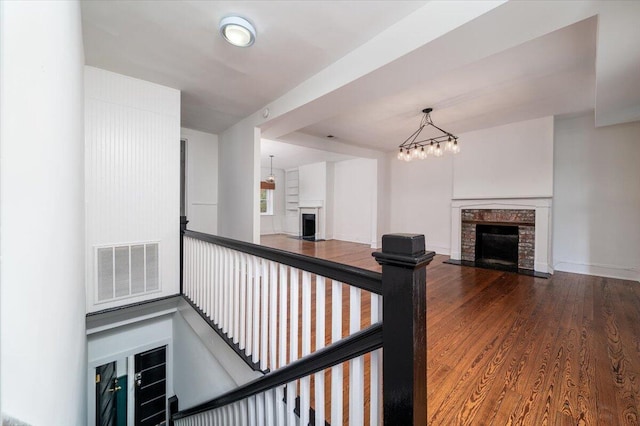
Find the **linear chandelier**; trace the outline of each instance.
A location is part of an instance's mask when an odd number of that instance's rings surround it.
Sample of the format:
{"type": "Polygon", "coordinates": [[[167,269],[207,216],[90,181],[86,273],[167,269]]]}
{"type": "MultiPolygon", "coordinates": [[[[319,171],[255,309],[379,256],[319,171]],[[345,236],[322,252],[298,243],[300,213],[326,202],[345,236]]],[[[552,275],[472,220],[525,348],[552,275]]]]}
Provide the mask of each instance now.
{"type": "Polygon", "coordinates": [[[423,114],[419,128],[406,139],[403,143],[399,145],[399,150],[397,157],[399,160],[410,161],[414,159],[425,159],[430,156],[441,157],[445,151],[455,154],[460,153],[460,148],[458,144],[458,137],[433,124],[430,114],[433,110],[432,108],[426,108],[422,110],[423,114]],[[423,129],[430,126],[443,133],[442,135],[426,139],[418,139],[423,129]],[[444,148],[441,147],[440,143],[444,144],[444,148]]]}

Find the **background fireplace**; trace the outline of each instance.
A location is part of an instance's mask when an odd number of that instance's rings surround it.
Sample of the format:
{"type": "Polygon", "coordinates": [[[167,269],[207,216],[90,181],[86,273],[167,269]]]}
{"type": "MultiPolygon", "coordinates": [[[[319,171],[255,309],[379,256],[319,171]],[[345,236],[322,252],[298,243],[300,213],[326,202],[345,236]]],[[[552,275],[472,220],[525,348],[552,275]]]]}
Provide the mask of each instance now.
{"type": "Polygon", "coordinates": [[[312,214],[302,213],[302,239],[314,241],[316,233],[316,215],[312,214]]]}
{"type": "Polygon", "coordinates": [[[461,209],[461,256],[463,261],[476,262],[485,266],[494,267],[533,270],[535,261],[535,210],[531,209],[461,209]]]}

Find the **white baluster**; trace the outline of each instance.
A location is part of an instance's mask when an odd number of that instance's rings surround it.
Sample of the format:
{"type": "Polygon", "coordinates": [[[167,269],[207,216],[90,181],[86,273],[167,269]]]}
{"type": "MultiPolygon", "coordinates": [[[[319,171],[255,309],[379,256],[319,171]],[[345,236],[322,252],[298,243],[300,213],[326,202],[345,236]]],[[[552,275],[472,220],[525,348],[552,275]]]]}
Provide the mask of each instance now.
{"type": "Polygon", "coordinates": [[[246,320],[245,351],[247,356],[251,358],[253,357],[253,314],[255,308],[253,304],[254,281],[253,270],[253,256],[247,254],[246,259],[247,278],[246,301],[246,320]]]}
{"type": "Polygon", "coordinates": [[[286,399],[287,425],[292,426],[296,426],[298,417],[295,413],[295,403],[297,387],[297,381],[287,383],[286,388],[286,399]]]}
{"type": "Polygon", "coordinates": [[[235,425],[234,413],[232,405],[228,405],[224,407],[223,407],[225,414],[225,423],[229,425],[235,425]]]}
{"type": "Polygon", "coordinates": [[[309,272],[303,271],[302,290],[302,356],[309,355],[311,348],[310,341],[311,343],[311,275],[309,272]]]}
{"type": "Polygon", "coordinates": [[[188,274],[187,283],[188,290],[188,294],[189,298],[193,301],[194,297],[193,292],[193,276],[194,266],[193,251],[194,241],[190,240],[189,243],[189,258],[187,270],[188,274]]]}
{"type": "Polygon", "coordinates": [[[261,350],[260,351],[260,361],[262,370],[267,370],[268,350],[268,310],[269,288],[269,284],[268,261],[262,259],[261,263],[262,269],[262,275],[261,280],[262,284],[261,293],[261,299],[262,303],[261,308],[260,341],[261,350]]]}
{"type": "Polygon", "coordinates": [[[183,291],[184,295],[189,296],[189,278],[190,260],[191,262],[190,255],[190,240],[188,237],[184,237],[184,244],[183,253],[184,257],[183,268],[183,291]]]}
{"type": "MultiPolygon", "coordinates": [[[[349,420],[350,424],[359,425],[364,424],[364,357],[360,356],[349,361],[349,420]]],[[[357,332],[361,326],[361,291],[358,287],[350,286],[350,334],[357,332]]]]}
{"type": "Polygon", "coordinates": [[[276,421],[277,426],[286,426],[285,404],[283,400],[284,398],[284,386],[278,386],[275,390],[275,399],[276,421]]]}
{"type": "MultiPolygon", "coordinates": [[[[381,383],[382,371],[381,348],[371,352],[370,364],[370,424],[374,426],[382,424],[382,388],[381,383]]],[[[371,292],[371,325],[375,324],[381,320],[382,297],[371,292]]]]}
{"type": "Polygon", "coordinates": [[[230,277],[229,272],[229,256],[228,249],[223,248],[223,257],[222,261],[223,265],[223,283],[221,295],[222,305],[222,311],[221,322],[220,327],[223,332],[228,332],[228,326],[229,298],[229,294],[228,290],[230,277]]]}
{"type": "Polygon", "coordinates": [[[218,408],[214,413],[215,417],[215,422],[216,426],[222,426],[224,423],[223,413],[221,409],[218,408]]]}
{"type": "Polygon", "coordinates": [[[195,282],[196,286],[195,293],[196,304],[201,311],[203,307],[202,300],[202,250],[204,243],[201,241],[197,241],[196,250],[196,260],[195,264],[196,268],[195,282]]]}
{"type": "Polygon", "coordinates": [[[274,424],[275,417],[274,406],[274,394],[272,389],[270,389],[265,392],[265,416],[266,424],[270,426],[274,424]]]}
{"type": "Polygon", "coordinates": [[[186,262],[184,267],[185,269],[185,280],[184,284],[185,290],[185,294],[190,298],[188,299],[193,300],[192,287],[193,262],[193,242],[189,238],[187,253],[187,257],[188,261],[186,262]]]}
{"type": "MultiPolygon", "coordinates": [[[[325,278],[320,276],[316,276],[316,352],[325,346],[325,317],[326,301],[325,293],[326,289],[325,284],[325,278]]],[[[315,374],[314,386],[315,388],[315,425],[324,425],[324,390],[325,386],[324,375],[324,370],[315,374]]]]}
{"type": "Polygon", "coordinates": [[[256,418],[256,397],[255,395],[248,398],[247,399],[247,411],[248,425],[251,426],[255,426],[257,425],[256,418]]]}
{"type": "Polygon", "coordinates": [[[242,295],[242,274],[243,270],[242,263],[243,260],[241,252],[235,251],[235,269],[236,273],[235,282],[234,305],[234,335],[235,337],[234,342],[240,345],[241,343],[240,339],[241,335],[241,318],[242,301],[241,303],[242,295]]]}
{"type": "Polygon", "coordinates": [[[229,299],[227,299],[227,303],[231,304],[229,315],[229,336],[234,343],[238,344],[238,330],[236,327],[236,321],[238,317],[238,306],[240,303],[240,299],[238,296],[238,289],[239,285],[238,276],[238,252],[234,250],[231,250],[231,282],[230,291],[231,291],[229,299]]]}
{"type": "Polygon", "coordinates": [[[280,309],[279,314],[279,361],[278,366],[283,368],[287,363],[287,334],[288,294],[288,278],[287,280],[288,268],[286,265],[279,265],[279,275],[280,301],[279,305],[280,309]]]}
{"type": "Polygon", "coordinates": [[[257,395],[256,398],[256,418],[258,426],[265,426],[266,424],[265,413],[265,394],[264,392],[262,393],[257,395]]]}
{"type": "Polygon", "coordinates": [[[208,307],[209,319],[213,320],[214,316],[214,298],[213,294],[214,284],[214,245],[209,243],[208,250],[208,257],[207,291],[208,307]]]}
{"type": "Polygon", "coordinates": [[[198,308],[202,307],[200,291],[201,293],[201,274],[202,270],[201,265],[201,256],[202,242],[198,240],[195,245],[194,267],[195,265],[194,282],[195,287],[194,290],[194,300],[198,308]]]}
{"type": "Polygon", "coordinates": [[[208,289],[209,285],[208,278],[208,249],[209,243],[203,242],[202,248],[202,252],[201,269],[202,267],[201,279],[202,291],[201,289],[202,305],[202,310],[208,317],[208,289]]]}
{"type": "Polygon", "coordinates": [[[246,315],[247,309],[246,305],[247,265],[247,261],[245,256],[241,254],[239,258],[240,264],[240,293],[239,316],[239,349],[244,350],[246,347],[246,315]]]}
{"type": "Polygon", "coordinates": [[[252,347],[253,357],[253,362],[258,362],[259,358],[260,318],[260,277],[259,260],[257,257],[253,257],[253,271],[254,275],[253,284],[253,299],[254,305],[252,333],[253,333],[253,343],[252,347]]]}
{"type": "MultiPolygon", "coordinates": [[[[331,368],[331,425],[343,425],[343,364],[341,363],[331,368]]],[[[336,342],[342,339],[342,284],[337,281],[332,281],[332,342],[336,342]]]]}
{"type": "MultiPolygon", "coordinates": [[[[310,354],[311,348],[311,275],[308,271],[303,271],[302,276],[302,357],[310,354]]],[[[310,377],[305,377],[300,380],[300,414],[301,424],[306,425],[309,421],[310,389],[310,377]]]]}
{"type": "Polygon", "coordinates": [[[300,410],[299,414],[300,420],[300,425],[308,425],[309,421],[310,395],[310,377],[308,376],[300,379],[300,410]]]}
{"type": "Polygon", "coordinates": [[[277,369],[277,317],[277,306],[278,298],[277,300],[278,287],[277,266],[274,262],[270,262],[270,289],[269,296],[270,304],[269,311],[270,309],[269,324],[269,368],[273,371],[277,369]]]}
{"type": "Polygon", "coordinates": [[[215,324],[220,325],[220,320],[222,313],[222,299],[221,295],[222,283],[222,258],[221,250],[220,246],[215,246],[215,287],[214,291],[215,303],[215,309],[214,320],[215,324]]]}
{"type": "Polygon", "coordinates": [[[290,363],[298,359],[298,336],[299,312],[298,308],[299,300],[299,270],[292,268],[290,270],[290,324],[290,363]]]}

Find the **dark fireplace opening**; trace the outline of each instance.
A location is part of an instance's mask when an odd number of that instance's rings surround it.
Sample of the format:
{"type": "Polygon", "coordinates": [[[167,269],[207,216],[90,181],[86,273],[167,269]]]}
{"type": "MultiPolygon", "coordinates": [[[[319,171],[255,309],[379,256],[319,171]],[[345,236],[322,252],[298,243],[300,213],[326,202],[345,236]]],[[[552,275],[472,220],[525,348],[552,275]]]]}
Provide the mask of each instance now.
{"type": "Polygon", "coordinates": [[[475,259],[476,264],[480,264],[491,267],[518,270],[518,249],[519,237],[518,226],[476,224],[476,236],[475,259]]]}
{"type": "Polygon", "coordinates": [[[316,232],[316,214],[302,214],[302,239],[314,241],[316,232]]]}

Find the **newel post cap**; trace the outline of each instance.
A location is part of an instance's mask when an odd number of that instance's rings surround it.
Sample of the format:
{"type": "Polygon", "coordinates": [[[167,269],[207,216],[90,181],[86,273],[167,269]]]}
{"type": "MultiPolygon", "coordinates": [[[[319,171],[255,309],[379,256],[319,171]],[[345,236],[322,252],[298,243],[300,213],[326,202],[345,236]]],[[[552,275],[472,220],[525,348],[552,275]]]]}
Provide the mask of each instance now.
{"type": "Polygon", "coordinates": [[[391,234],[383,235],[382,240],[382,252],[375,252],[372,254],[376,260],[381,265],[391,265],[414,269],[426,266],[433,258],[436,252],[430,251],[425,251],[425,237],[421,234],[403,234],[391,234]]]}

